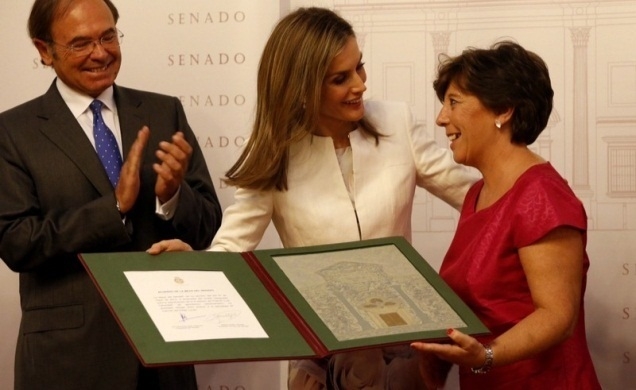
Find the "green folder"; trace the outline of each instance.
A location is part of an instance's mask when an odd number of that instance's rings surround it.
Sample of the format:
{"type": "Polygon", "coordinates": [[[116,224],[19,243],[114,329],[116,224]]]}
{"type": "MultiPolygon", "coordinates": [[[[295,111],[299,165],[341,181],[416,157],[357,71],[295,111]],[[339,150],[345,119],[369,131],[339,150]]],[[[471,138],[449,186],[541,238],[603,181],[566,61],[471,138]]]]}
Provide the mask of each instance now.
{"type": "Polygon", "coordinates": [[[334,353],[368,348],[407,344],[417,340],[440,341],[448,340],[446,329],[453,328],[472,335],[489,334],[488,329],[403,237],[391,237],[337,244],[283,249],[259,250],[239,253],[221,252],[169,252],[154,256],[144,252],[106,253],[81,253],[79,257],[142,363],[146,366],[154,366],[239,361],[276,360],[323,357],[334,353]],[[166,341],[150,314],[152,310],[143,304],[126,275],[131,272],[172,271],[177,275],[180,271],[219,272],[223,274],[255,316],[267,337],[242,337],[195,339],[178,341],[166,341]]]}

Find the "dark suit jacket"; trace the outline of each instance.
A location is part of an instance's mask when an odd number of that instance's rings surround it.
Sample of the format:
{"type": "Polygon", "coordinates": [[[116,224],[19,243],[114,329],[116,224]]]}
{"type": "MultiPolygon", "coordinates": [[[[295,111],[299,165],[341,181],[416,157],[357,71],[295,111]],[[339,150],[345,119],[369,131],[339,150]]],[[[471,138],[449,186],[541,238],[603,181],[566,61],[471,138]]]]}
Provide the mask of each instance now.
{"type": "Polygon", "coordinates": [[[115,86],[114,95],[118,110],[125,158],[140,128],[147,124],[152,132],[145,152],[141,174],[141,190],[136,204],[128,214],[125,226],[115,206],[114,191],[92,145],[61,97],[54,82],[46,94],[0,114],[0,256],[12,270],[20,273],[20,293],[22,316],[16,354],[16,389],[136,389],[139,363],[77,258],[80,252],[143,251],[157,240],[178,237],[200,250],[208,246],[221,221],[221,210],[204,158],[177,98],[115,86]],[[181,187],[179,202],[173,219],[165,222],[156,216],[154,188],[156,176],[152,168],[158,143],[171,137],[176,130],[182,130],[194,151],[185,182],[181,187]]]}

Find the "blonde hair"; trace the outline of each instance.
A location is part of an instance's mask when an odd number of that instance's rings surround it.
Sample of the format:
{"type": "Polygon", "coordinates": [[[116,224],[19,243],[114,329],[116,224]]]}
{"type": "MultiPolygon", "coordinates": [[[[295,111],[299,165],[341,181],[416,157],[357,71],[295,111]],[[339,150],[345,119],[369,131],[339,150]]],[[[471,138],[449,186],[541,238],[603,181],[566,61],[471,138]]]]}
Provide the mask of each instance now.
{"type": "MultiPolygon", "coordinates": [[[[281,19],[274,29],[267,42],[260,61],[257,79],[257,105],[252,134],[238,160],[227,172],[225,182],[230,185],[254,189],[269,189],[286,190],[290,146],[305,136],[315,133],[318,120],[321,97],[321,86],[332,60],[342,49],[349,38],[355,36],[352,26],[332,11],[322,8],[300,8],[281,19]]],[[[361,129],[375,137],[377,143],[379,135],[375,127],[364,117],[359,123],[361,129]]]]}

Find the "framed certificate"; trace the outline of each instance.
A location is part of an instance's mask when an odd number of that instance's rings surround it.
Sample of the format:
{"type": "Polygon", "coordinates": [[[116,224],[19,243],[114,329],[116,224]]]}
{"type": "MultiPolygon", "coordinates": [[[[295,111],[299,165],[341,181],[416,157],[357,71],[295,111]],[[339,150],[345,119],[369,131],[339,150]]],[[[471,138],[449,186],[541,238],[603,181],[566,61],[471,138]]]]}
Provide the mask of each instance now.
{"type": "Polygon", "coordinates": [[[149,366],[252,360],[280,360],[326,356],[334,353],[367,348],[405,344],[418,340],[447,340],[446,329],[455,328],[472,335],[487,334],[488,330],[475,315],[403,237],[391,237],[330,245],[236,253],[214,252],[169,252],[154,257],[143,252],[81,254],[80,258],[143,364],[149,366]]]}

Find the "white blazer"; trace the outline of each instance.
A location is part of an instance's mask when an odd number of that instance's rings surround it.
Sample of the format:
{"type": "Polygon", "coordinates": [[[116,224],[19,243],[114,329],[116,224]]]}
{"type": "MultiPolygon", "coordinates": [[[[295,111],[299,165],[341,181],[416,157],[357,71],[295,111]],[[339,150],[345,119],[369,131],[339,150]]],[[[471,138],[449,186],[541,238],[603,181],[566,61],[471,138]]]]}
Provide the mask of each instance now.
{"type": "Polygon", "coordinates": [[[408,106],[403,102],[365,102],[366,115],[383,135],[376,146],[375,139],[359,130],[349,133],[353,159],[353,186],[352,191],[355,207],[351,200],[342,176],[332,138],[310,135],[291,147],[288,171],[288,191],[271,190],[263,191],[240,188],[235,191],[235,203],[225,210],[221,227],[215,237],[209,250],[241,252],[255,250],[269,224],[272,220],[284,247],[293,247],[326,244],[392,236],[402,236],[411,241],[411,217],[415,187],[422,187],[459,210],[468,189],[479,177],[475,170],[456,164],[449,149],[440,147],[426,136],[423,126],[416,124],[408,106]]]}

